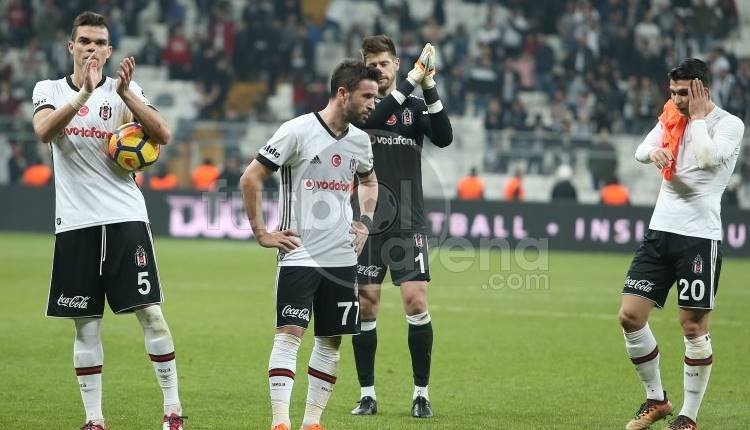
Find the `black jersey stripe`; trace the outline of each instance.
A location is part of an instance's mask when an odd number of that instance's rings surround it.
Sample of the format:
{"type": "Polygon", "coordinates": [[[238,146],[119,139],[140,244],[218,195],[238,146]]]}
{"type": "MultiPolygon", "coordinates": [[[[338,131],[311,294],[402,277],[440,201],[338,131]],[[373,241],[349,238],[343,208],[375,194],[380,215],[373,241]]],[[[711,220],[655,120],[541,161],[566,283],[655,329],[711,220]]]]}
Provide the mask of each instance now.
{"type": "Polygon", "coordinates": [[[283,166],[281,171],[283,199],[282,206],[282,217],[281,217],[279,230],[284,230],[290,227],[291,221],[291,196],[292,192],[291,173],[291,166],[283,166]]]}

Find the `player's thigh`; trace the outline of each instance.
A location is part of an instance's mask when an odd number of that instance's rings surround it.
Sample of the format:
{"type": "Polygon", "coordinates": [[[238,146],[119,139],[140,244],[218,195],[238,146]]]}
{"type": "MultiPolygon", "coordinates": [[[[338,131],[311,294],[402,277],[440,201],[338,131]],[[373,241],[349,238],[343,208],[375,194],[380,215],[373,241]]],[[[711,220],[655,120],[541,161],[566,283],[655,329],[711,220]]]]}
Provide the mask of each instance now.
{"type": "Polygon", "coordinates": [[[632,295],[641,297],[651,301],[659,308],[663,307],[671,287],[675,283],[676,274],[667,252],[668,242],[666,233],[658,231],[648,230],[637,250],[628,270],[622,291],[622,295],[632,295]]]}
{"type": "Polygon", "coordinates": [[[322,277],[320,268],[299,266],[282,266],[278,268],[276,280],[276,328],[293,326],[304,329],[308,327],[314,308],[314,298],[320,287],[322,277]]]}
{"type": "Polygon", "coordinates": [[[109,305],[114,313],[132,312],[138,307],[162,302],[162,295],[161,284],[150,229],[147,223],[141,222],[124,222],[107,225],[105,231],[105,253],[103,265],[103,279],[109,305]]]}
{"type": "Polygon", "coordinates": [[[390,269],[392,281],[396,285],[401,285],[402,282],[409,281],[430,281],[429,262],[429,255],[427,241],[427,237],[421,233],[414,233],[412,234],[394,235],[385,240],[381,252],[381,256],[390,269]]]}
{"type": "Polygon", "coordinates": [[[360,285],[382,284],[386,274],[387,268],[381,256],[380,250],[383,243],[383,234],[377,234],[369,237],[358,258],[357,271],[358,280],[360,285]]]}
{"type": "Polygon", "coordinates": [[[358,284],[358,296],[360,307],[361,318],[365,320],[376,318],[379,308],[381,297],[381,284],[358,284]]]}
{"type": "Polygon", "coordinates": [[[677,250],[677,256],[674,270],[677,274],[677,298],[678,304],[681,308],[704,309],[713,309],[715,297],[717,292],[722,259],[721,241],[675,235],[674,246],[677,250]]]}
{"type": "Polygon", "coordinates": [[[360,324],[360,313],[357,284],[356,271],[355,265],[347,267],[334,267],[322,268],[322,279],[314,300],[315,336],[335,336],[358,333],[360,324]]]}
{"type": "Polygon", "coordinates": [[[105,298],[105,293],[101,282],[100,271],[102,240],[102,226],[97,226],[58,233],[55,237],[53,264],[46,314],[53,317],[100,317],[103,313],[105,298]]]}

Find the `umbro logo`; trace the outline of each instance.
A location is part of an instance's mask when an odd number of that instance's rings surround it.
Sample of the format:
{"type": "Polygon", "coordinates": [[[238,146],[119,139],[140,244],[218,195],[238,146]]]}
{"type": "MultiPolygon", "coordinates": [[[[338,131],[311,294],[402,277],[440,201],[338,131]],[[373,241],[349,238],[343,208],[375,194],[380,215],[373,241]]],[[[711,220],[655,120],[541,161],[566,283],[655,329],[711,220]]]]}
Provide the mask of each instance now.
{"type": "Polygon", "coordinates": [[[312,160],[310,163],[311,164],[322,164],[322,162],[319,157],[319,156],[316,155],[312,160]]]}

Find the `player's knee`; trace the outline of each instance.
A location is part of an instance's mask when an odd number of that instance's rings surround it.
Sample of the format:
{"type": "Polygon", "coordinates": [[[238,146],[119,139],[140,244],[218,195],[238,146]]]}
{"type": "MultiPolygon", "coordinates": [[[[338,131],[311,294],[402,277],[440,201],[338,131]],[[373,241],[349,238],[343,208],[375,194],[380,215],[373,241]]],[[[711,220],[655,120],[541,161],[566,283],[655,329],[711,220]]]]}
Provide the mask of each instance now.
{"type": "Polygon", "coordinates": [[[621,326],[625,331],[629,332],[636,331],[644,327],[646,323],[646,319],[638,313],[628,309],[624,308],[620,308],[618,315],[618,318],[621,326]]]}
{"type": "Polygon", "coordinates": [[[680,321],[684,336],[688,338],[694,338],[706,334],[708,331],[708,311],[687,310],[682,309],[680,313],[680,321]]]}
{"type": "Polygon", "coordinates": [[[364,293],[364,291],[360,291],[359,298],[360,307],[360,311],[362,319],[372,319],[376,317],[379,309],[379,298],[376,294],[372,293],[364,293]]]}
{"type": "Polygon", "coordinates": [[[697,321],[688,319],[686,320],[682,320],[681,324],[684,336],[687,338],[693,338],[698,337],[707,333],[707,329],[704,325],[697,321]]]}
{"type": "Polygon", "coordinates": [[[161,310],[161,306],[151,306],[134,311],[145,333],[148,332],[157,337],[163,337],[170,336],[170,332],[161,310]]]}
{"type": "Polygon", "coordinates": [[[84,318],[75,320],[76,341],[86,344],[92,345],[100,342],[101,322],[101,319],[97,318],[84,318]]]}
{"type": "Polygon", "coordinates": [[[412,315],[424,313],[428,311],[428,306],[427,299],[424,295],[418,294],[414,294],[412,295],[404,296],[404,304],[405,310],[407,315],[412,315]]]}

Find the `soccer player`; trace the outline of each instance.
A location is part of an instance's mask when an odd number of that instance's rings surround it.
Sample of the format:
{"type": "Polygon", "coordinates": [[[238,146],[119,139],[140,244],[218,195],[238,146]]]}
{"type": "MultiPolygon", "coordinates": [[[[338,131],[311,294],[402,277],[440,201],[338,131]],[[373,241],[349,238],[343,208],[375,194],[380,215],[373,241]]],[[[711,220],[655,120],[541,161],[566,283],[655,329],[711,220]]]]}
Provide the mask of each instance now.
{"type": "Polygon", "coordinates": [[[392,282],[400,288],[408,326],[408,344],[411,355],[414,387],[411,413],[413,417],[428,418],[433,415],[428,393],[433,333],[427,301],[427,288],[430,278],[422,186],[421,155],[425,135],[437,146],[446,148],[452,141],[452,127],[435,88],[434,48],[428,43],[407,78],[397,85],[397,78],[400,65],[393,41],[385,35],[365,37],[362,44],[362,53],[365,63],[378,68],[382,74],[378,84],[378,98],[375,110],[363,127],[370,135],[381,187],[373,231],[359,259],[358,272],[360,279],[360,303],[362,315],[361,334],[352,338],[357,371],[361,389],[360,405],[350,413],[357,415],[371,415],[377,412],[374,371],[377,342],[376,321],[380,299],[381,285],[390,267],[392,282]],[[424,99],[410,95],[418,85],[422,87],[424,99]]]}
{"type": "Polygon", "coordinates": [[[663,173],[662,185],[648,229],[634,257],[626,277],[618,318],[624,331],[626,348],[645,388],[646,400],[626,426],[627,430],[645,429],[672,413],[672,405],[662,387],[659,364],[660,355],[656,340],[648,324],[648,317],[654,306],[662,308],[672,285],[677,282],[677,299],[685,346],[684,367],[684,402],[678,416],[665,428],[675,430],[697,429],[696,422],[699,408],[708,383],[712,365],[712,348],[709,330],[709,315],[714,307],[722,259],[721,247],[722,229],[720,214],[720,200],[737,160],[744,130],[742,121],[714,104],[710,96],[707,64],[693,58],[684,60],[668,73],[671,97],[667,102],[657,124],[637,148],[635,158],[642,163],[652,163],[663,173]]]}
{"type": "Polygon", "coordinates": [[[86,414],[85,430],[103,430],[107,428],[102,410],[102,379],[103,349],[100,335],[105,298],[114,314],[134,312],[143,329],[146,347],[164,397],[163,430],[182,430],[184,420],[178,394],[178,381],[173,340],[161,310],[162,295],[144,198],[131,175],[117,166],[107,155],[108,139],[117,126],[136,118],[151,137],[160,144],[167,144],[171,137],[170,129],[160,114],[152,107],[139,86],[132,79],[135,67],[134,59],[130,56],[122,60],[117,71],[117,79],[103,76],[103,67],[112,54],[107,23],[103,16],[92,12],[83,12],[75,18],[68,47],[73,60],[73,73],[59,80],[45,80],[37,83],[33,92],[34,115],[33,124],[37,138],[50,145],[54,165],[56,197],[55,227],[56,231],[53,265],[46,315],[50,317],[72,318],[75,326],[73,361],[86,414]]]}
{"type": "Polygon", "coordinates": [[[332,73],[328,105],[321,111],[305,114],[282,124],[245,171],[240,182],[247,214],[258,244],[278,249],[278,269],[276,281],[276,331],[268,369],[272,414],[272,430],[290,430],[289,405],[295,376],[297,354],[310,318],[314,316],[314,347],[309,361],[307,401],[301,430],[321,430],[320,418],[336,383],[341,336],[359,332],[359,308],[356,271],[357,255],[366,241],[377,200],[377,180],[373,169],[371,145],[366,133],[350,124],[363,122],[374,108],[379,71],[356,61],[344,61],[332,73]],[[263,218],[261,193],[263,181],[281,168],[280,201],[280,225],[277,231],[268,231],[263,218]],[[360,220],[353,221],[353,212],[350,201],[355,173],[359,179],[358,196],[361,214],[360,220]]]}

